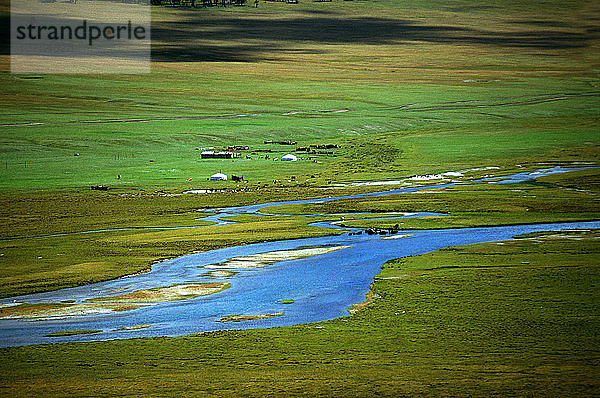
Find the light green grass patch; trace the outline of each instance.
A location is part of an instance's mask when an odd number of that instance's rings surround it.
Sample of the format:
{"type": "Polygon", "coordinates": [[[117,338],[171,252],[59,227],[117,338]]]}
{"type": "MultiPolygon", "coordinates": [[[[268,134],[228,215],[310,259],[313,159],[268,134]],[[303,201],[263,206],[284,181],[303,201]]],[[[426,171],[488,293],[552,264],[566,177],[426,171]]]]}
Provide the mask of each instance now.
{"type": "Polygon", "coordinates": [[[277,312],[279,313],[275,313],[256,315],[243,315],[239,314],[231,315],[223,317],[218,320],[220,322],[240,322],[254,320],[258,320],[269,319],[277,316],[281,316],[285,313],[281,312],[277,312]]]}
{"type": "Polygon", "coordinates": [[[71,336],[80,335],[95,334],[100,333],[103,331],[101,330],[94,330],[83,329],[79,330],[72,330],[66,331],[52,332],[47,334],[46,337],[60,337],[71,336]]]}

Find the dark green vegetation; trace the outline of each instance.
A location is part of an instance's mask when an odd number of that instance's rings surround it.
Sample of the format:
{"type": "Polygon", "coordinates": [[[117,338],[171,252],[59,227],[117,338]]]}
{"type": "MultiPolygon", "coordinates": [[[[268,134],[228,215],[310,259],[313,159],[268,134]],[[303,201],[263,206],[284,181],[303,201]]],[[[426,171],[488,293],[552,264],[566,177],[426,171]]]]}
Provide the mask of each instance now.
{"type": "Polygon", "coordinates": [[[449,396],[589,396],[597,393],[599,376],[597,331],[600,326],[597,315],[599,274],[598,232],[550,233],[542,237],[451,248],[387,263],[371,288],[380,297],[365,309],[353,316],[320,323],[283,328],[208,333],[188,338],[137,339],[97,343],[48,345],[2,349],[1,378],[2,392],[11,396],[81,394],[148,396],[160,395],[279,396],[319,395],[342,396],[406,395],[449,396]]]}
{"type": "Polygon", "coordinates": [[[585,191],[600,192],[600,173],[595,169],[589,169],[570,173],[566,175],[551,175],[538,178],[537,182],[547,187],[554,188],[558,187],[573,190],[580,192],[585,191]]]}
{"type": "Polygon", "coordinates": [[[46,337],[56,337],[71,336],[78,335],[93,334],[102,332],[102,330],[92,330],[82,329],[80,330],[73,330],[67,331],[53,332],[46,335],[46,337]]]}

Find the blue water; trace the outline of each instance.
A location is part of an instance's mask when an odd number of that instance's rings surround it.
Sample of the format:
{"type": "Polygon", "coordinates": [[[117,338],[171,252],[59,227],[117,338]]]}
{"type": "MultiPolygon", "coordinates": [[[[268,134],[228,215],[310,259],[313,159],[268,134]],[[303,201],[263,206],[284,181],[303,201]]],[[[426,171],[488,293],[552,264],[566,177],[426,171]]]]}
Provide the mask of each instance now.
{"type": "MultiPolygon", "coordinates": [[[[125,293],[141,289],[184,283],[228,281],[232,287],[216,294],[183,301],[163,303],[131,311],[92,316],[45,320],[0,320],[0,346],[7,346],[70,341],[82,341],[159,336],[178,336],[214,330],[283,326],[325,320],[348,315],[348,310],[352,304],[362,302],[375,276],[387,260],[434,251],[443,247],[509,239],[515,235],[534,231],[600,228],[600,221],[567,223],[399,232],[413,236],[397,239],[385,239],[381,236],[364,234],[290,240],[233,247],[190,255],[156,264],[150,273],[75,288],[0,300],[0,305],[15,301],[31,303],[70,300],[82,301],[88,298],[125,293]],[[276,263],[263,268],[238,269],[238,274],[228,278],[215,279],[202,275],[211,270],[202,266],[222,262],[234,257],[302,247],[323,245],[347,245],[351,247],[318,256],[276,263]],[[233,314],[256,315],[283,312],[283,316],[260,320],[239,322],[217,322],[221,317],[233,314]],[[76,329],[98,329],[104,331],[98,334],[55,338],[43,337],[50,332],[76,329]],[[120,331],[116,329],[151,323],[151,328],[128,331],[120,331]],[[279,304],[280,299],[294,299],[294,304],[279,304]],[[125,289],[115,293],[110,293],[115,289],[125,289]]],[[[338,199],[328,198],[266,204],[223,209],[219,211],[220,216],[255,213],[268,206],[290,203],[306,203],[338,199]]],[[[505,177],[511,182],[518,182],[545,174],[564,172],[574,169],[555,168],[505,177]]],[[[415,191],[419,187],[351,196],[374,196],[415,191]]],[[[419,213],[411,217],[427,216],[434,213],[419,213]]],[[[315,225],[335,227],[326,222],[315,225]]],[[[216,216],[210,216],[211,220],[218,221],[216,216]]]]}

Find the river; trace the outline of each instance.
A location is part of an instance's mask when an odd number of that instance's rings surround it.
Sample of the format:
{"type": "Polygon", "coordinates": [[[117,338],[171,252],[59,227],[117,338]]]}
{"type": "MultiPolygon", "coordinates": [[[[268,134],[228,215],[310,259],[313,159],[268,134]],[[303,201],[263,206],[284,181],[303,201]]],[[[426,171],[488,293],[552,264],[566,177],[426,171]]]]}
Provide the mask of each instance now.
{"type": "MultiPolygon", "coordinates": [[[[0,305],[10,305],[16,301],[28,303],[58,302],[68,300],[80,303],[89,298],[125,293],[143,289],[169,286],[177,284],[228,281],[231,287],[218,293],[186,300],[166,302],[129,311],[56,319],[19,320],[15,319],[0,320],[0,346],[8,346],[75,341],[107,340],[138,337],[179,336],[214,330],[283,326],[326,320],[349,315],[348,310],[352,305],[363,301],[371,283],[383,264],[390,259],[427,253],[444,247],[510,239],[515,235],[537,231],[600,228],[600,221],[414,231],[398,231],[409,236],[398,239],[387,239],[380,235],[353,234],[253,244],[198,253],[158,263],[148,273],[85,286],[0,300],[0,305]],[[348,246],[325,254],[299,259],[282,261],[260,268],[240,268],[235,275],[220,279],[208,276],[206,265],[221,263],[235,257],[285,250],[291,250],[308,246],[348,246]],[[218,322],[222,317],[234,314],[259,315],[284,313],[272,318],[239,322],[218,322]],[[97,334],[55,337],[45,337],[49,332],[90,329],[103,331],[97,334]],[[145,329],[121,330],[137,325],[151,325],[145,329]],[[278,301],[293,299],[294,304],[283,304],[278,301]]],[[[221,217],[238,214],[254,214],[266,207],[280,204],[317,202],[339,198],[306,200],[263,204],[223,209],[216,215],[205,218],[216,221],[221,217]]],[[[573,170],[558,167],[504,177],[489,183],[513,183],[549,174],[573,170]]],[[[426,186],[352,196],[376,196],[433,188],[426,186]]],[[[326,222],[315,225],[334,228],[340,228],[326,222]]],[[[427,216],[433,213],[417,213],[409,217],[427,216]]]]}

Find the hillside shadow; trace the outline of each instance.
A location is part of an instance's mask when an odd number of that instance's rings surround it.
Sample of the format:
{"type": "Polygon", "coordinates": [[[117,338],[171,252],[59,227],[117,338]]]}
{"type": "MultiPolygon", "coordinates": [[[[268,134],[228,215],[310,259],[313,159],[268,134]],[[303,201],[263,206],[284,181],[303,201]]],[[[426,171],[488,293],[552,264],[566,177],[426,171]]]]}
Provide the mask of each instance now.
{"type": "MultiPolygon", "coordinates": [[[[152,26],[152,60],[164,62],[248,62],[275,59],[282,54],[322,54],[326,49],[318,49],[318,45],[353,44],[386,45],[412,45],[416,42],[437,44],[478,45],[514,48],[527,48],[543,50],[575,49],[588,47],[589,41],[600,37],[599,29],[589,29],[577,33],[561,30],[565,25],[559,22],[531,20],[517,21],[512,23],[529,25],[517,31],[485,31],[453,26],[430,26],[407,20],[359,17],[349,18],[339,18],[329,12],[307,13],[301,17],[286,19],[275,19],[238,14],[233,17],[210,14],[204,10],[182,13],[182,21],[170,22],[154,22],[152,26]]],[[[9,38],[10,18],[3,14],[0,23],[0,54],[10,54],[10,42],[9,38]]]]}
{"type": "Polygon", "coordinates": [[[0,55],[10,55],[10,17],[7,15],[0,15],[0,55]]]}
{"type": "Polygon", "coordinates": [[[566,49],[583,48],[588,46],[588,41],[598,37],[594,32],[580,33],[568,33],[557,30],[526,30],[517,32],[483,31],[451,26],[435,26],[423,25],[405,20],[360,17],[343,19],[326,16],[308,16],[291,19],[245,18],[230,18],[206,17],[199,12],[195,15],[189,14],[186,21],[155,23],[152,29],[152,60],[167,62],[196,61],[251,61],[274,58],[276,54],[296,51],[305,44],[307,48],[320,44],[365,44],[376,45],[393,44],[408,45],[415,42],[468,45],[485,45],[503,47],[545,49],[566,49]],[[266,43],[259,45],[240,45],[248,42],[266,43]],[[207,44],[208,43],[224,43],[223,45],[207,44]],[[236,43],[228,46],[227,42],[236,43]]]}

